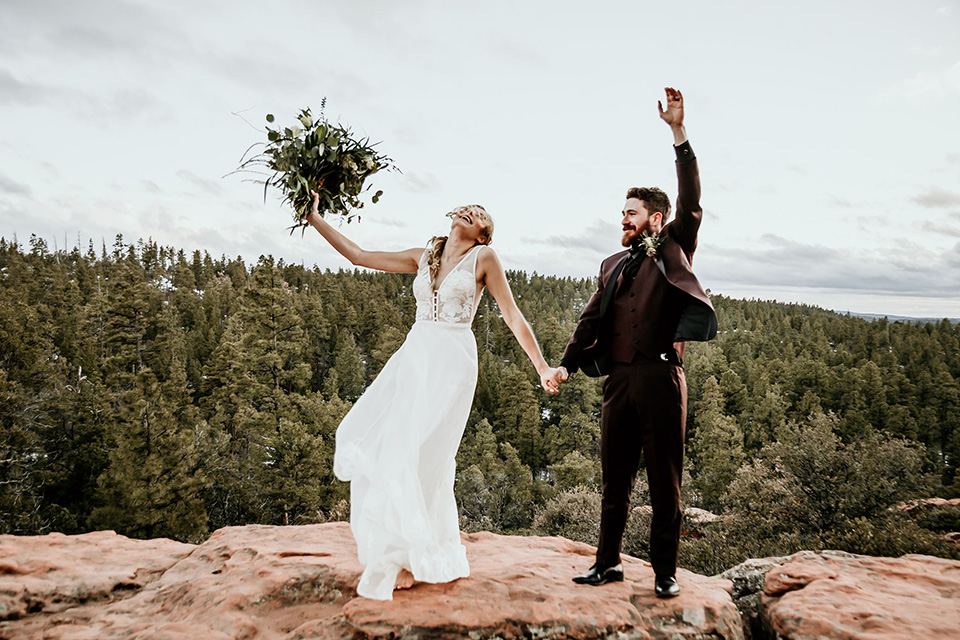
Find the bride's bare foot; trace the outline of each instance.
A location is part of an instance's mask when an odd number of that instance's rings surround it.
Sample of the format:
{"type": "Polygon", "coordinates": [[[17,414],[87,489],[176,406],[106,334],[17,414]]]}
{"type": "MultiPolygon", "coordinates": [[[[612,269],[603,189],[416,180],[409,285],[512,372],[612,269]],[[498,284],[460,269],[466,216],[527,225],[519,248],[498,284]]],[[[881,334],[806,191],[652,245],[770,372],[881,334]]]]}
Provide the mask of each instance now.
{"type": "Polygon", "coordinates": [[[414,577],[411,572],[404,568],[400,570],[396,580],[395,589],[407,589],[413,586],[414,582],[415,582],[414,577]]]}

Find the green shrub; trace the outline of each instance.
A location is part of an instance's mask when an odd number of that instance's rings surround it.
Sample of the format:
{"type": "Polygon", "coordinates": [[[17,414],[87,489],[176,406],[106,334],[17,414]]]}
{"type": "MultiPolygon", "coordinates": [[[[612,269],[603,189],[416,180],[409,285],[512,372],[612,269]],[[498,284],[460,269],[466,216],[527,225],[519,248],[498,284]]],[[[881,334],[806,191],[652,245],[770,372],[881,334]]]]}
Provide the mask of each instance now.
{"type": "Polygon", "coordinates": [[[582,486],[579,486],[558,494],[547,502],[539,511],[533,521],[533,532],[539,535],[561,536],[568,539],[595,545],[599,535],[600,511],[600,493],[582,486]]]}
{"type": "Polygon", "coordinates": [[[860,517],[844,523],[828,533],[824,537],[824,544],[826,548],[841,550],[866,555],[896,557],[906,554],[922,554],[949,558],[960,559],[960,546],[949,542],[941,535],[920,526],[909,518],[897,514],[886,517],[872,520],[860,517]]]}

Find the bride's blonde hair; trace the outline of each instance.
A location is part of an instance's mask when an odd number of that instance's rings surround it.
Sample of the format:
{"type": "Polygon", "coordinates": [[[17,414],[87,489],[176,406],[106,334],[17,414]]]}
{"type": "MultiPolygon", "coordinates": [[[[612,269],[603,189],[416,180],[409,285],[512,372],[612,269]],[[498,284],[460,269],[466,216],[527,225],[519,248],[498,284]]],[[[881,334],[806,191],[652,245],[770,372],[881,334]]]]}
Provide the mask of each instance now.
{"type": "MultiPolygon", "coordinates": [[[[492,218],[481,205],[473,204],[458,207],[445,215],[451,219],[462,213],[469,213],[484,221],[483,234],[477,244],[490,245],[492,241],[494,226],[492,218]]],[[[429,268],[431,284],[435,284],[440,265],[440,261],[448,236],[435,236],[429,241],[427,252],[427,261],[429,268]]]]}

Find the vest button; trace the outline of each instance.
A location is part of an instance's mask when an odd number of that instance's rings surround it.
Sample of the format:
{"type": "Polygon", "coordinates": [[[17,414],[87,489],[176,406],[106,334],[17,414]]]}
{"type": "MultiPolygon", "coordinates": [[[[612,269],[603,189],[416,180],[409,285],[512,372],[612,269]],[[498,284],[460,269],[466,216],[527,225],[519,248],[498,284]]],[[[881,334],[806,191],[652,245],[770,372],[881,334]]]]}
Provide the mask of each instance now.
{"type": "Polygon", "coordinates": [[[634,312],[637,310],[634,308],[630,308],[630,312],[634,312]]]}
{"type": "Polygon", "coordinates": [[[635,324],[634,322],[631,326],[633,327],[631,328],[636,328],[637,326],[636,322],[635,324]]]}
{"type": "Polygon", "coordinates": [[[631,291],[629,295],[631,296],[629,297],[634,297],[635,293],[631,291]]]}

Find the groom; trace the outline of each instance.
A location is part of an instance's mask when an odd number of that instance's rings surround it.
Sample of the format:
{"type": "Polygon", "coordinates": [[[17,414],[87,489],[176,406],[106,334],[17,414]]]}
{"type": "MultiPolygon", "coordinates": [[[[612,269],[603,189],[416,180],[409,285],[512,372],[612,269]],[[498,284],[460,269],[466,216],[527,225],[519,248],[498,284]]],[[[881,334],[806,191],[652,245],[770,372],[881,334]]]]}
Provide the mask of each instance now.
{"type": "Polygon", "coordinates": [[[659,115],[673,131],[679,187],[675,219],[668,223],[671,206],[667,194],[656,188],[630,188],[622,214],[622,245],[628,249],[605,259],[601,265],[597,290],[587,303],[562,358],[556,382],[581,368],[590,375],[605,375],[601,421],[602,512],[596,563],[585,573],[574,578],[577,583],[595,585],[624,580],[619,551],[629,509],[629,498],[643,453],[647,473],[653,513],[650,540],[650,556],[655,575],[655,592],[658,597],[673,597],[680,593],[676,578],[681,520],[680,490],[686,415],[687,392],[681,357],[685,340],[709,340],[716,335],[717,319],[710,301],[691,269],[701,217],[698,165],[685,132],[683,97],[678,90],[666,88],[667,109],[658,102],[659,115]]]}

